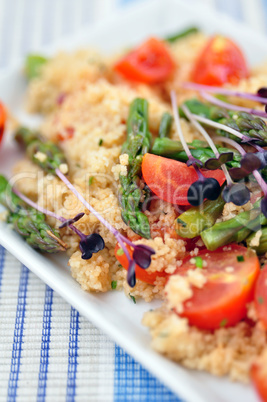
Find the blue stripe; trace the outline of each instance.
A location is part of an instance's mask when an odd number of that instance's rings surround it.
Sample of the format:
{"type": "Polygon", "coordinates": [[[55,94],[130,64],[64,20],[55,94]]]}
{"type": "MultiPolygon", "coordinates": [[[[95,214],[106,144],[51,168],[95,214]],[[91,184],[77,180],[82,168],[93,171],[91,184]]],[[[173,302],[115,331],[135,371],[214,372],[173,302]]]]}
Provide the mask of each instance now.
{"type": "Polygon", "coordinates": [[[44,402],[46,397],[47,376],[48,374],[50,345],[51,331],[52,308],[53,302],[53,290],[48,286],[46,286],[45,299],[43,314],[43,320],[42,337],[41,350],[39,372],[39,376],[37,396],[37,402],[44,402]]]}
{"type": "Polygon", "coordinates": [[[23,339],[24,323],[26,308],[26,302],[28,281],[29,271],[25,266],[22,266],[21,271],[19,287],[18,296],[16,315],[14,334],[13,343],[11,363],[10,373],[8,387],[8,402],[12,402],[16,400],[18,384],[20,370],[21,354],[23,347],[23,339]]]}
{"type": "Polygon", "coordinates": [[[114,402],[140,401],[149,402],[180,402],[181,400],[173,393],[161,383],[131,357],[120,348],[119,346],[115,345],[115,361],[114,384],[114,402]]]}
{"type": "Polygon", "coordinates": [[[2,280],[4,268],[5,262],[5,257],[6,251],[1,245],[0,248],[0,293],[1,291],[2,280]]]}
{"type": "Polygon", "coordinates": [[[78,364],[78,353],[79,347],[78,343],[79,331],[79,312],[72,307],[71,308],[70,327],[69,340],[68,363],[68,368],[67,391],[67,399],[66,397],[67,402],[75,402],[76,386],[76,379],[78,364]]]}

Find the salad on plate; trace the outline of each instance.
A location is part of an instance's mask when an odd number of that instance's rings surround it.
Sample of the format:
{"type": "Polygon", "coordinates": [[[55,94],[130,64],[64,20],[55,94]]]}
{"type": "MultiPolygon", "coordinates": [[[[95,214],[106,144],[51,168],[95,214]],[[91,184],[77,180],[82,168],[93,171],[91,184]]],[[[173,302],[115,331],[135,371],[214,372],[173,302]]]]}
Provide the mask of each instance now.
{"type": "Polygon", "coordinates": [[[190,369],[204,370],[218,376],[228,375],[232,380],[245,382],[252,381],[263,401],[267,401],[267,120],[267,65],[249,67],[240,45],[219,34],[208,37],[197,28],[191,27],[168,38],[149,37],[132,49],[125,49],[109,58],[91,49],[83,49],[71,53],[61,52],[50,59],[33,53],[26,58],[24,73],[27,80],[26,107],[28,112],[42,114],[42,123],[39,128],[24,127],[4,104],[0,102],[0,141],[5,134],[5,126],[9,126],[17,145],[25,151],[25,158],[15,164],[11,179],[0,174],[0,203],[6,208],[1,216],[30,246],[43,253],[65,252],[68,256],[71,275],[86,292],[122,291],[137,304],[140,297],[149,302],[155,298],[162,300],[161,308],[145,312],[143,323],[150,330],[153,349],[190,369]]]}

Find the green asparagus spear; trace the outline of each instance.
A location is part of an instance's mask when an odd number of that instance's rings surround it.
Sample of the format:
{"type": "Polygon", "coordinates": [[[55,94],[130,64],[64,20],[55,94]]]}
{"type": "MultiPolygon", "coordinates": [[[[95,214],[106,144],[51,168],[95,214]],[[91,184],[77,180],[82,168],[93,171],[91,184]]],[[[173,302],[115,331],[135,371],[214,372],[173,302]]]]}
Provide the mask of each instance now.
{"type": "Polygon", "coordinates": [[[201,237],[204,243],[208,250],[215,250],[220,247],[228,244],[234,242],[238,243],[246,239],[252,231],[256,231],[260,229],[262,225],[267,225],[267,219],[261,212],[259,207],[260,205],[260,200],[254,204],[254,208],[249,211],[245,211],[240,213],[233,218],[226,221],[217,223],[209,229],[205,230],[201,233],[201,237]]]}
{"type": "Polygon", "coordinates": [[[198,33],[199,31],[200,30],[196,27],[189,27],[191,28],[186,28],[186,29],[175,34],[167,37],[164,39],[170,43],[176,42],[178,40],[187,36],[191,34],[198,33]]]}
{"type": "Polygon", "coordinates": [[[251,233],[250,236],[247,237],[246,241],[247,247],[249,247],[255,250],[258,255],[261,255],[267,252],[267,228],[266,226],[261,228],[261,235],[260,233],[256,232],[251,233]],[[259,233],[260,235],[260,237],[258,239],[259,233]]]}
{"type": "Polygon", "coordinates": [[[7,223],[11,224],[15,231],[23,237],[30,246],[43,252],[54,253],[59,251],[63,251],[66,249],[66,245],[60,238],[59,232],[48,225],[45,221],[45,215],[32,208],[27,206],[17,195],[13,193],[7,180],[4,176],[0,175],[0,203],[5,206],[8,210],[7,223]]]}
{"type": "MultiPolygon", "coordinates": [[[[244,112],[240,112],[236,111],[228,110],[215,106],[207,104],[195,99],[192,99],[185,102],[186,105],[191,112],[198,115],[203,116],[210,119],[234,129],[249,137],[258,138],[258,144],[263,146],[267,144],[267,126],[264,120],[251,114],[244,112]]],[[[231,138],[238,142],[241,142],[241,139],[223,130],[215,130],[219,134],[231,138]]],[[[185,118],[184,113],[180,110],[180,115],[185,118]]]]}
{"type": "Polygon", "coordinates": [[[49,60],[41,55],[31,54],[27,56],[25,63],[25,72],[28,79],[30,80],[39,76],[41,71],[42,66],[49,60]]]}
{"type": "Polygon", "coordinates": [[[127,176],[120,175],[120,182],[121,186],[120,191],[120,202],[122,210],[122,218],[131,229],[136,233],[145,238],[150,238],[150,228],[147,216],[142,212],[141,212],[143,204],[149,195],[149,191],[141,182],[141,166],[143,155],[150,150],[151,142],[151,136],[148,125],[148,102],[144,99],[136,98],[130,106],[129,115],[127,122],[127,141],[123,144],[121,153],[129,155],[128,156],[127,176]]]}
{"type": "Polygon", "coordinates": [[[225,203],[221,196],[217,200],[213,201],[206,200],[203,205],[199,207],[194,207],[189,209],[183,213],[178,217],[176,221],[176,225],[175,229],[179,236],[186,238],[193,238],[197,236],[204,230],[209,228],[213,226],[216,220],[221,214],[225,203]]]}
{"type": "Polygon", "coordinates": [[[53,142],[44,140],[38,133],[34,131],[24,127],[20,127],[15,134],[15,140],[20,144],[26,148],[26,152],[28,156],[32,161],[38,165],[47,173],[55,174],[55,169],[58,168],[64,172],[62,173],[68,173],[68,168],[66,159],[60,148],[53,142]]]}
{"type": "Polygon", "coordinates": [[[170,131],[173,119],[171,115],[167,112],[165,112],[162,117],[161,120],[159,130],[159,135],[158,133],[159,138],[164,138],[169,136],[170,131]]]}
{"type": "MultiPolygon", "coordinates": [[[[181,142],[172,140],[168,138],[156,138],[153,145],[151,152],[154,154],[162,156],[184,162],[188,160],[186,153],[183,149],[181,142]]],[[[188,144],[192,154],[194,158],[199,159],[204,165],[207,160],[211,158],[215,158],[215,154],[208,146],[205,142],[196,140],[188,144]]],[[[217,146],[219,153],[229,152],[233,152],[234,156],[232,161],[226,163],[228,167],[240,167],[241,155],[235,150],[219,146],[217,146]]]]}

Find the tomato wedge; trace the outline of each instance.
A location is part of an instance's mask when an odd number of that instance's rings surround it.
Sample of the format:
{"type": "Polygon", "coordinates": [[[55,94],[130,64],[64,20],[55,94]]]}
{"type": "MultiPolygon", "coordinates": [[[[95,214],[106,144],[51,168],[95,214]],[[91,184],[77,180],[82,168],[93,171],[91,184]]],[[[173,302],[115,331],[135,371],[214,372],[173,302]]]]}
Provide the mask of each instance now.
{"type": "Polygon", "coordinates": [[[0,100],[0,143],[1,143],[3,136],[5,127],[6,117],[6,110],[4,106],[1,102],[0,100]]]}
{"type": "Polygon", "coordinates": [[[164,42],[155,38],[150,38],[138,47],[133,50],[115,64],[114,69],[121,74],[128,80],[151,84],[164,81],[170,76],[174,69],[175,64],[164,42]]]}
{"type": "MultiPolygon", "coordinates": [[[[193,292],[193,297],[184,302],[184,310],[181,316],[188,318],[190,324],[202,329],[214,330],[224,326],[232,326],[236,324],[246,316],[246,306],[253,298],[255,283],[260,271],[260,266],[258,258],[254,252],[243,247],[234,244],[229,246],[212,251],[203,250],[199,252],[198,257],[202,258],[203,266],[202,272],[206,277],[207,281],[202,288],[192,286],[193,292]]],[[[184,261],[183,265],[177,269],[176,274],[185,275],[189,269],[196,269],[191,256],[188,256],[184,261]]],[[[171,298],[171,294],[167,294],[167,298],[171,298]]]]}
{"type": "Polygon", "coordinates": [[[265,265],[263,269],[261,271],[259,276],[257,280],[255,291],[255,306],[258,317],[262,322],[266,328],[267,330],[267,265],[265,265]]]}
{"type": "MultiPolygon", "coordinates": [[[[150,190],[156,194],[161,199],[174,204],[185,205],[190,205],[187,199],[187,195],[190,185],[194,183],[198,178],[197,174],[192,166],[189,167],[184,163],[148,153],[144,155],[142,165],[142,172],[144,179],[150,190]]],[[[217,179],[220,185],[224,184],[225,178],[224,174],[221,169],[212,171],[208,170],[202,172],[205,177],[217,179]]]]}
{"type": "MultiPolygon", "coordinates": [[[[150,272],[147,270],[143,269],[137,265],[136,266],[135,270],[136,276],[136,278],[140,280],[149,284],[154,285],[155,281],[156,281],[157,277],[167,277],[167,274],[164,272],[160,272],[154,273],[156,272],[150,272]]],[[[128,270],[128,261],[126,255],[123,253],[122,255],[121,252],[122,250],[118,242],[115,248],[115,256],[121,265],[127,270],[128,270]],[[118,250],[120,250],[119,252],[118,254],[118,250]]],[[[127,244],[127,248],[129,252],[130,256],[132,256],[133,251],[131,247],[127,244]]]]}
{"type": "Polygon", "coordinates": [[[251,378],[254,385],[262,401],[263,402],[267,402],[267,380],[266,382],[267,376],[267,353],[265,352],[263,356],[255,363],[252,365],[251,370],[251,378]]]}
{"type": "Polygon", "coordinates": [[[210,39],[202,51],[197,60],[193,69],[191,78],[193,82],[206,85],[220,86],[226,83],[237,84],[240,80],[249,76],[249,72],[247,64],[243,54],[239,47],[234,42],[227,38],[219,35],[216,35],[210,39]]]}

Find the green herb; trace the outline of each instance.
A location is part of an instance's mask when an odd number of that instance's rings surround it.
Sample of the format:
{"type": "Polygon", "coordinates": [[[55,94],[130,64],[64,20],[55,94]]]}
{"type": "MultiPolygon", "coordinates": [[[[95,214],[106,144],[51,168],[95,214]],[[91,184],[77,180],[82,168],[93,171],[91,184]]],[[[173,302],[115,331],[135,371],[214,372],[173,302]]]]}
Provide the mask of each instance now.
{"type": "Polygon", "coordinates": [[[220,327],[225,327],[227,325],[228,321],[227,319],[223,319],[220,324],[220,327]]]}
{"type": "Polygon", "coordinates": [[[112,281],[111,283],[111,287],[112,289],[116,289],[117,285],[117,281],[112,281]]]}
{"type": "Polygon", "coordinates": [[[120,256],[122,256],[124,253],[123,249],[121,248],[120,247],[117,251],[117,255],[120,256]]]}
{"type": "Polygon", "coordinates": [[[93,181],[94,181],[94,177],[92,175],[89,179],[89,186],[92,185],[93,181]]]}
{"type": "Polygon", "coordinates": [[[244,256],[240,255],[238,256],[237,257],[237,261],[240,262],[244,262],[244,256]]]}
{"type": "Polygon", "coordinates": [[[196,27],[189,27],[191,28],[186,28],[186,29],[175,34],[167,37],[164,39],[170,43],[176,42],[176,41],[189,35],[194,33],[198,33],[199,31],[200,30],[196,27]]]}
{"type": "Polygon", "coordinates": [[[202,270],[203,266],[203,259],[201,257],[197,256],[196,258],[195,256],[195,264],[197,268],[201,268],[202,270]]]}
{"type": "Polygon", "coordinates": [[[78,163],[76,163],[76,167],[79,168],[81,168],[81,165],[78,163]]]}
{"type": "Polygon", "coordinates": [[[129,293],[130,298],[132,299],[134,304],[136,304],[136,300],[134,296],[129,293]]]}
{"type": "Polygon", "coordinates": [[[259,298],[258,296],[258,303],[262,305],[263,303],[264,305],[264,298],[260,296],[259,298]]]}
{"type": "Polygon", "coordinates": [[[103,139],[100,139],[98,145],[101,146],[102,146],[103,142],[103,139]]]}

